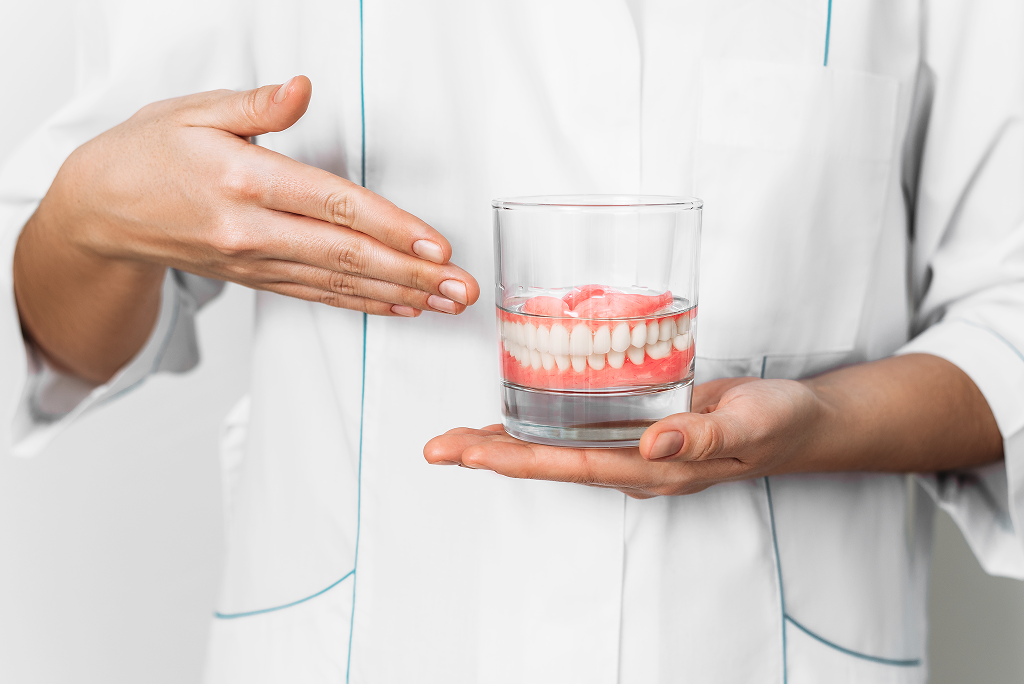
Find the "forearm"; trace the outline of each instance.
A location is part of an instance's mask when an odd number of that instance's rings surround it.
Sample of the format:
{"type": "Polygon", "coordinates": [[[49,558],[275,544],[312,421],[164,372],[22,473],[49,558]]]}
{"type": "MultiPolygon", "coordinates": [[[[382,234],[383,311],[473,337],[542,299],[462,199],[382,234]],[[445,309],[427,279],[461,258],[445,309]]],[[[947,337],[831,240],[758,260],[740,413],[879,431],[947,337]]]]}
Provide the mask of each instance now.
{"type": "Polygon", "coordinates": [[[994,417],[983,395],[970,378],[956,366],[941,358],[925,354],[911,354],[843,368],[803,381],[823,403],[825,423],[815,446],[792,462],[792,470],[811,472],[832,471],[870,471],[925,472],[972,467],[1000,460],[1003,455],[1003,442],[994,417]]]}
{"type": "Polygon", "coordinates": [[[24,333],[53,365],[64,371],[98,383],[105,382],[143,347],[158,316],[164,268],[153,264],[107,258],[77,246],[69,240],[58,213],[45,201],[25,226],[15,249],[13,268],[15,296],[24,333]]]}

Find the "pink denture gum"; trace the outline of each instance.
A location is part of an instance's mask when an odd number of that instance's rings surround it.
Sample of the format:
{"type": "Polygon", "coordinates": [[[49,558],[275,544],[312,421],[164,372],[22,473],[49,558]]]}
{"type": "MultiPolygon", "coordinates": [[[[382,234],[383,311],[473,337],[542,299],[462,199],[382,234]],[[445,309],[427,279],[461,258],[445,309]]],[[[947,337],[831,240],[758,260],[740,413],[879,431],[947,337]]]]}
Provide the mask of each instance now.
{"type": "Polygon", "coordinates": [[[518,307],[521,314],[499,308],[503,377],[508,382],[541,389],[580,390],[646,386],[678,382],[687,378],[694,354],[691,326],[696,308],[679,313],[655,315],[673,303],[673,294],[647,295],[625,293],[599,284],[575,288],[564,297],[534,296],[518,307]]]}

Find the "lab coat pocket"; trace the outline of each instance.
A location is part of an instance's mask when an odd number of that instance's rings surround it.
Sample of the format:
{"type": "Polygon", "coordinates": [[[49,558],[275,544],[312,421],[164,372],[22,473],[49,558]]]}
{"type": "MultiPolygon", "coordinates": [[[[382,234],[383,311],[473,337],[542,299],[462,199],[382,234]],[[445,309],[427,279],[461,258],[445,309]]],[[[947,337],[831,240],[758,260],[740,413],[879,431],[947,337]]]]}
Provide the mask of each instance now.
{"type": "Polygon", "coordinates": [[[853,350],[880,234],[893,154],[897,81],[889,77],[836,69],[733,60],[706,60],[701,63],[700,125],[694,163],[695,193],[705,201],[701,273],[701,356],[717,359],[751,359],[763,357],[835,354],[853,350]]]}
{"type": "Polygon", "coordinates": [[[848,651],[824,640],[820,636],[802,629],[792,622],[786,621],[786,684],[820,684],[825,681],[831,684],[923,684],[927,679],[927,669],[919,659],[900,661],[887,660],[848,651]]]}

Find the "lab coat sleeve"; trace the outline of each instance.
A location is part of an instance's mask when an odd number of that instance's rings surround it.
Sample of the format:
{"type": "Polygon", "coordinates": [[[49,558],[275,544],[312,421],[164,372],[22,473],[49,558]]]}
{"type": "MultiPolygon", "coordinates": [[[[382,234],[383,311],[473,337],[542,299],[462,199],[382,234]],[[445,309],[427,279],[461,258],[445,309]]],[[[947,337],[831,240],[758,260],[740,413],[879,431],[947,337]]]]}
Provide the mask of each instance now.
{"type": "Polygon", "coordinates": [[[18,235],[46,192],[64,160],[78,146],[123,121],[149,102],[216,88],[247,89],[254,86],[252,62],[243,12],[232,2],[186,0],[174,3],[143,3],[111,0],[80,3],[77,17],[78,53],[75,97],[20,145],[0,172],[0,350],[3,354],[3,406],[14,406],[11,427],[12,452],[19,455],[37,454],[53,437],[81,415],[127,393],[154,372],[186,372],[199,362],[194,323],[195,312],[221,290],[222,283],[169,269],[165,277],[159,318],[142,350],[106,384],[96,386],[54,370],[23,340],[13,293],[12,262],[18,235]]]}
{"type": "Polygon", "coordinates": [[[980,468],[919,476],[922,485],[959,526],[984,569],[992,574],[1024,579],[1024,41],[1024,3],[993,0],[927,3],[926,62],[919,85],[926,127],[916,190],[912,274],[919,333],[898,353],[926,353],[945,358],[963,370],[978,386],[991,408],[1004,440],[1005,461],[980,468]]]}

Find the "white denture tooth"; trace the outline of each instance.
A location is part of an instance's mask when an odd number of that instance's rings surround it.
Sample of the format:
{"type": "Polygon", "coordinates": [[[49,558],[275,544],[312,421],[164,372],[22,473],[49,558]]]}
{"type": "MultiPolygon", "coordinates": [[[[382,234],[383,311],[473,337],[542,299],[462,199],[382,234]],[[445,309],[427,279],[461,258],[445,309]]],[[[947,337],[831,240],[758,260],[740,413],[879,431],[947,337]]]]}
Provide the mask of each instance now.
{"type": "Polygon", "coordinates": [[[630,345],[630,331],[628,323],[619,323],[612,332],[611,337],[611,349],[616,352],[624,352],[630,345]]]}
{"type": "Polygon", "coordinates": [[[530,365],[534,370],[538,370],[542,368],[542,360],[540,352],[539,352],[534,349],[529,350],[530,365]]]}
{"type": "Polygon", "coordinates": [[[571,364],[570,357],[567,355],[554,355],[555,362],[558,368],[558,370],[563,372],[567,370],[571,364]]]}
{"type": "Polygon", "coordinates": [[[652,345],[657,342],[660,334],[660,327],[657,320],[652,320],[647,325],[647,332],[646,345],[652,345]]]}
{"type": "Polygon", "coordinates": [[[690,346],[690,341],[691,337],[688,331],[684,333],[676,336],[672,341],[674,348],[680,351],[686,351],[690,346]]]}
{"type": "Polygon", "coordinates": [[[588,326],[581,323],[575,326],[570,334],[569,347],[569,353],[573,356],[588,356],[593,353],[593,337],[588,326]]]}
{"type": "Polygon", "coordinates": [[[646,345],[647,335],[647,328],[646,324],[641,322],[634,327],[631,334],[631,346],[635,348],[642,348],[646,345]]]}
{"type": "Polygon", "coordinates": [[[690,330],[691,320],[689,314],[685,314],[676,318],[677,329],[677,333],[680,335],[690,330]]]}
{"type": "Polygon", "coordinates": [[[582,373],[586,369],[587,363],[587,356],[572,355],[570,358],[572,367],[575,372],[582,373]]]}
{"type": "Polygon", "coordinates": [[[614,369],[619,369],[623,367],[626,355],[624,351],[617,351],[613,350],[607,354],[608,365],[614,369]]]}
{"type": "Polygon", "coordinates": [[[569,346],[570,338],[569,333],[564,326],[560,324],[556,324],[551,327],[549,338],[549,347],[548,352],[556,356],[569,356],[569,346]]]}
{"type": "Polygon", "coordinates": [[[549,352],[549,328],[546,326],[540,326],[537,328],[536,339],[537,350],[543,353],[549,352]]]}
{"type": "Polygon", "coordinates": [[[594,333],[593,344],[593,354],[605,354],[611,350],[611,331],[609,326],[603,325],[594,333]]]}
{"type": "Polygon", "coordinates": [[[670,341],[677,333],[676,322],[671,318],[665,318],[661,320],[659,328],[659,341],[670,341]]]}
{"type": "Polygon", "coordinates": [[[645,355],[645,347],[638,347],[632,346],[626,351],[626,355],[632,364],[639,366],[643,364],[645,355]]]}
{"type": "Polygon", "coordinates": [[[515,323],[515,336],[514,338],[517,343],[522,346],[525,346],[525,332],[524,327],[522,323],[515,323]]]}
{"type": "Polygon", "coordinates": [[[524,346],[520,346],[520,356],[519,360],[520,364],[524,367],[529,367],[531,362],[530,357],[530,353],[528,349],[524,346]]]}
{"type": "Polygon", "coordinates": [[[537,330],[535,326],[531,324],[526,324],[524,327],[526,346],[532,350],[537,350],[537,330]]]}
{"type": "Polygon", "coordinates": [[[540,352],[541,359],[543,368],[548,371],[552,370],[555,364],[555,357],[548,353],[544,352],[540,352]]]}
{"type": "Polygon", "coordinates": [[[587,361],[591,368],[598,371],[604,369],[606,361],[605,355],[596,353],[587,357],[587,361]]]}
{"type": "Polygon", "coordinates": [[[512,356],[518,361],[522,358],[523,347],[517,343],[513,342],[512,356]]]}
{"type": "Polygon", "coordinates": [[[645,349],[647,353],[652,359],[659,360],[667,357],[671,353],[672,347],[672,342],[665,340],[667,341],[659,341],[653,344],[648,345],[645,349]]]}

